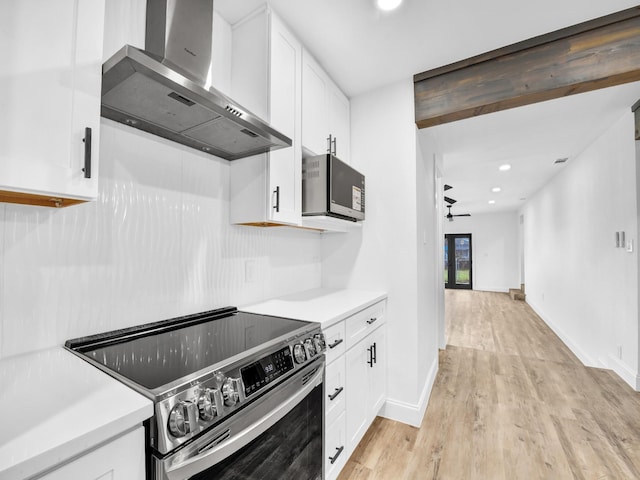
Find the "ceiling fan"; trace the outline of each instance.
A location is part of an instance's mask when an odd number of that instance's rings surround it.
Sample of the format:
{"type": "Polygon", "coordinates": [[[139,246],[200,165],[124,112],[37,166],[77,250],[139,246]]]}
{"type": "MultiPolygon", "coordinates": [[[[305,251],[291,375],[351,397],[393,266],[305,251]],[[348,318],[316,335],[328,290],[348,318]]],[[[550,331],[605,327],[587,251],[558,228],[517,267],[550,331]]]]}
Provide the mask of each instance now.
{"type": "Polygon", "coordinates": [[[466,216],[464,217],[472,216],[468,213],[464,214],[455,214],[457,215],[452,214],[450,210],[452,206],[453,205],[448,205],[447,207],[449,210],[447,215],[446,216],[446,217],[449,221],[453,221],[453,218],[456,217],[461,217],[466,216]]]}

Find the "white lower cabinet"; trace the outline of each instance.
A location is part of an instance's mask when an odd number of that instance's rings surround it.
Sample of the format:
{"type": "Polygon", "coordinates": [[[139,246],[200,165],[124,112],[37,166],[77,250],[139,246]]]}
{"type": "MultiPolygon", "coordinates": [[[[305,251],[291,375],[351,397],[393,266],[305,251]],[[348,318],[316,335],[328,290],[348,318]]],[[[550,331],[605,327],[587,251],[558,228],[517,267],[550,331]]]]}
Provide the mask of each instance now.
{"type": "Polygon", "coordinates": [[[325,480],[332,480],[336,479],[347,461],[347,451],[345,417],[345,411],[342,411],[340,415],[332,422],[327,424],[325,436],[325,480]]]}
{"type": "Polygon", "coordinates": [[[145,449],[144,428],[141,426],[127,433],[59,468],[39,478],[39,480],[141,480],[145,478],[145,449]]]}
{"type": "Polygon", "coordinates": [[[347,438],[349,446],[354,448],[362,438],[384,403],[386,390],[385,386],[386,381],[384,355],[385,351],[385,327],[381,325],[376,330],[348,350],[346,356],[346,364],[348,391],[346,396],[347,422],[347,438]]]}
{"type": "Polygon", "coordinates": [[[325,403],[325,416],[328,424],[336,417],[345,410],[345,388],[346,382],[345,359],[343,355],[326,367],[325,378],[325,391],[327,396],[325,403]]]}
{"type": "Polygon", "coordinates": [[[385,319],[386,301],[383,300],[354,314],[324,330],[327,347],[326,357],[327,363],[325,374],[325,479],[332,480],[337,477],[385,402],[386,396],[386,330],[385,319]]]}

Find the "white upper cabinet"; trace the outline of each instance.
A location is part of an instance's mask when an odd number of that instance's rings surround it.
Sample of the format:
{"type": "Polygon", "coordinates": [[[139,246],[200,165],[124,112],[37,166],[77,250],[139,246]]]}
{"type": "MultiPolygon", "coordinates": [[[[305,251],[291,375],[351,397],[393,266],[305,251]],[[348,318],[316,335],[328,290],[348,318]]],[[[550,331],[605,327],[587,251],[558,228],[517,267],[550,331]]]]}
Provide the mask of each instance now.
{"type": "Polygon", "coordinates": [[[305,49],[303,53],[302,82],[302,144],[305,155],[317,155],[332,151],[337,157],[346,162],[350,161],[350,105],[349,100],[340,90],[310,54],[305,49]],[[335,144],[330,144],[329,137],[335,144]]]}
{"type": "Polygon", "coordinates": [[[0,201],[51,206],[64,206],[95,199],[98,194],[98,165],[103,34],[105,0],[59,0],[53,1],[21,0],[1,3],[0,12],[0,76],[3,93],[0,99],[0,201]]]}
{"type": "Polygon", "coordinates": [[[231,222],[238,224],[266,225],[273,224],[299,225],[301,221],[301,118],[302,46],[273,12],[267,6],[233,26],[232,85],[232,97],[255,114],[267,120],[275,128],[292,139],[292,147],[231,162],[231,222]]]}

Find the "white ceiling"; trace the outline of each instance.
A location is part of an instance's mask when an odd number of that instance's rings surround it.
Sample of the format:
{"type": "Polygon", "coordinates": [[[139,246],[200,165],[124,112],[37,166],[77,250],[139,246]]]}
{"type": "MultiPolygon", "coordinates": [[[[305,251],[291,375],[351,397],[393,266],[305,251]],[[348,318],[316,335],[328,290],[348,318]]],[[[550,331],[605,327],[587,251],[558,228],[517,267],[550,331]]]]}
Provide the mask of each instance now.
{"type": "MultiPolygon", "coordinates": [[[[448,0],[442,3],[431,0],[404,0],[400,8],[385,14],[375,9],[373,0],[268,0],[272,6],[347,95],[352,97],[404,79],[410,79],[415,74],[571,25],[636,6],[636,0],[608,0],[604,2],[585,2],[581,0],[539,0],[535,2],[512,0],[448,0]]],[[[445,161],[445,182],[455,186],[448,195],[459,200],[453,210],[462,213],[487,211],[490,188],[498,181],[504,189],[492,210],[517,208],[521,198],[529,196],[562,167],[550,167],[557,157],[570,157],[569,162],[640,97],[640,88],[635,84],[570,97],[436,127],[441,138],[445,161]],[[496,167],[508,159],[515,168],[498,178],[496,167]]],[[[214,0],[215,7],[231,25],[262,4],[266,0],[214,0]]]]}
{"type": "MultiPolygon", "coordinates": [[[[444,194],[459,201],[452,207],[452,213],[485,213],[516,210],[524,204],[524,199],[528,198],[564,168],[580,153],[626,113],[634,103],[640,99],[640,82],[624,85],[503,111],[434,127],[440,147],[444,153],[443,182],[454,187],[444,194]],[[510,171],[500,172],[497,167],[506,163],[513,165],[510,171]],[[560,158],[568,158],[566,163],[557,165],[553,163],[560,158]],[[490,190],[495,186],[503,188],[501,192],[495,194],[490,190]],[[487,203],[491,199],[497,203],[491,205],[487,203]]],[[[418,135],[426,136],[423,129],[418,135]]]]}

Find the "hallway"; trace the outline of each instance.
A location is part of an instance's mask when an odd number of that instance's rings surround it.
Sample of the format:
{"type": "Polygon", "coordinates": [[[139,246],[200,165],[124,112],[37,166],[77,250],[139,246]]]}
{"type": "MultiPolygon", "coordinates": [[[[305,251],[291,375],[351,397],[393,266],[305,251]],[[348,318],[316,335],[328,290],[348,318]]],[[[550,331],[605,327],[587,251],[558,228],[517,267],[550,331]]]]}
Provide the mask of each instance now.
{"type": "Polygon", "coordinates": [[[440,353],[440,367],[422,425],[420,429],[378,417],[343,470],[339,480],[384,479],[500,480],[525,479],[640,479],[640,395],[610,371],[585,367],[524,302],[512,301],[507,294],[462,290],[446,290],[447,348],[440,353]]]}

